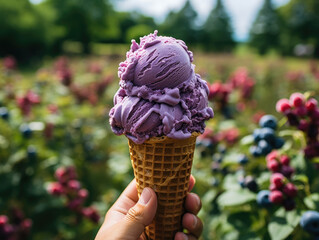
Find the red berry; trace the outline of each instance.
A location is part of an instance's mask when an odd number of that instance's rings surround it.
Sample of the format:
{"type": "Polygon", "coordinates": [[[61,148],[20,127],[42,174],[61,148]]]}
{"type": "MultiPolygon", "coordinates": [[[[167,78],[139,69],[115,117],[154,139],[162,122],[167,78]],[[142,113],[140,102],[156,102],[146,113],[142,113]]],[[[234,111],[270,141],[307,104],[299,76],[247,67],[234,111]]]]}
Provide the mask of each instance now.
{"type": "Polygon", "coordinates": [[[307,110],[310,112],[311,112],[316,109],[316,108],[318,104],[317,100],[313,98],[312,98],[308,100],[305,105],[307,110]]]}
{"type": "Polygon", "coordinates": [[[22,231],[26,232],[27,233],[29,232],[32,226],[32,220],[30,219],[26,219],[22,221],[21,226],[22,231]]]}
{"type": "Polygon", "coordinates": [[[9,221],[7,216],[5,215],[0,215],[0,227],[3,226],[9,222],[7,221],[9,221]]]}
{"type": "Polygon", "coordinates": [[[279,155],[278,151],[274,150],[275,151],[270,152],[266,157],[267,162],[274,159],[276,160],[279,156],[279,155]]]}
{"type": "Polygon", "coordinates": [[[299,130],[306,132],[307,131],[309,127],[309,122],[308,124],[307,120],[303,119],[301,120],[300,121],[298,127],[299,130]]]}
{"type": "Polygon", "coordinates": [[[274,173],[271,177],[271,183],[275,185],[277,189],[278,188],[281,188],[284,184],[284,176],[280,173],[274,173]]]}
{"type": "Polygon", "coordinates": [[[78,197],[82,198],[83,199],[87,198],[89,193],[88,192],[86,189],[80,189],[78,192],[78,197]]]}
{"type": "Polygon", "coordinates": [[[278,172],[280,169],[280,164],[276,161],[278,160],[273,160],[275,159],[268,161],[267,164],[268,169],[272,171],[273,172],[278,172]]]}
{"type": "Polygon", "coordinates": [[[271,191],[278,190],[280,189],[277,189],[275,185],[271,183],[269,187],[270,192],[271,191]]]}
{"type": "Polygon", "coordinates": [[[94,207],[90,206],[92,207],[88,207],[83,209],[82,210],[83,217],[84,216],[88,218],[94,222],[97,223],[99,221],[100,217],[97,211],[94,207]]]}
{"type": "Polygon", "coordinates": [[[290,104],[295,107],[300,107],[304,105],[305,99],[304,95],[300,93],[296,92],[298,93],[294,93],[291,95],[289,101],[290,99],[290,104]]]}
{"type": "Polygon", "coordinates": [[[297,194],[297,190],[296,186],[292,183],[288,183],[284,186],[283,191],[288,197],[295,197],[297,194]]]}
{"type": "Polygon", "coordinates": [[[70,180],[67,184],[68,188],[71,190],[75,190],[75,191],[80,189],[81,185],[79,181],[75,180],[70,180]]]}
{"type": "Polygon", "coordinates": [[[52,183],[49,185],[48,192],[53,195],[61,195],[64,191],[63,187],[60,183],[56,182],[52,183]]]}
{"type": "Polygon", "coordinates": [[[291,107],[290,103],[288,99],[281,99],[277,102],[276,107],[277,112],[284,113],[287,111],[291,109],[291,107]]]}
{"type": "Polygon", "coordinates": [[[280,158],[280,160],[281,164],[285,165],[289,165],[290,161],[290,158],[286,155],[282,155],[280,158]]]}
{"type": "Polygon", "coordinates": [[[302,106],[300,107],[296,107],[295,112],[297,116],[302,117],[306,116],[307,115],[307,111],[306,107],[302,106]]]}
{"type": "Polygon", "coordinates": [[[281,204],[284,198],[283,199],[283,195],[281,191],[275,190],[273,191],[271,191],[269,198],[271,202],[277,204],[281,204]]]}

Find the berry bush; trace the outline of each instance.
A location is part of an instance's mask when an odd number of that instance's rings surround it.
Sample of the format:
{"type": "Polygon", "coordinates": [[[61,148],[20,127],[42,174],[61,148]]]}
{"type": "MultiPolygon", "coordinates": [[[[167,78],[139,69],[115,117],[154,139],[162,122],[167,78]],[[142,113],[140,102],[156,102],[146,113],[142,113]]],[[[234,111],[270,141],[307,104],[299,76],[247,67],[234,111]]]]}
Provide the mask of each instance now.
{"type": "MultiPolygon", "coordinates": [[[[195,191],[202,199],[203,207],[199,214],[204,223],[203,240],[220,239],[315,239],[319,237],[319,110],[317,101],[319,88],[317,74],[318,62],[305,60],[260,59],[253,56],[213,56],[196,52],[196,70],[209,84],[209,103],[215,111],[215,118],[207,122],[206,130],[197,140],[192,172],[196,179],[195,191]]],[[[12,56],[0,59],[0,239],[9,240],[31,239],[35,240],[50,239],[93,239],[103,220],[103,216],[133,177],[126,138],[115,136],[111,131],[107,120],[108,113],[113,104],[113,96],[118,88],[117,68],[125,53],[106,56],[89,56],[85,58],[74,56],[65,56],[46,61],[34,69],[23,69],[12,56]]]]}

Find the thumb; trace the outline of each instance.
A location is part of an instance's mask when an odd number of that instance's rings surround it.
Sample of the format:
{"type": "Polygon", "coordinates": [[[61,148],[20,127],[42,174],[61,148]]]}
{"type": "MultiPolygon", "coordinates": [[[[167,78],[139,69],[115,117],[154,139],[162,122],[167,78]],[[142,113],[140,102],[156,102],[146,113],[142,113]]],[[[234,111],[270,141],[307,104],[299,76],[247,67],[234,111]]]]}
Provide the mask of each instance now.
{"type": "Polygon", "coordinates": [[[116,230],[118,236],[122,236],[121,240],[122,239],[129,240],[134,240],[138,239],[143,232],[145,227],[150,224],[155,216],[157,207],[157,198],[155,192],[150,188],[145,188],[142,193],[140,197],[138,202],[131,208],[130,208],[128,212],[122,221],[118,222],[114,227],[114,231],[116,230]]]}

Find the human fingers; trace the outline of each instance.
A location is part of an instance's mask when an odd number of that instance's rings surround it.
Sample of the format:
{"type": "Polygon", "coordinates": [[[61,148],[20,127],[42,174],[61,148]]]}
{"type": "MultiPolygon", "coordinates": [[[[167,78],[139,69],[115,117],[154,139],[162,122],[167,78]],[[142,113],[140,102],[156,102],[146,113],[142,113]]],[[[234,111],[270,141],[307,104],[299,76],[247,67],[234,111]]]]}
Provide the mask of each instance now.
{"type": "Polygon", "coordinates": [[[201,207],[202,206],[201,201],[198,195],[194,193],[190,193],[186,195],[185,206],[186,211],[196,215],[200,211],[201,207]]]}

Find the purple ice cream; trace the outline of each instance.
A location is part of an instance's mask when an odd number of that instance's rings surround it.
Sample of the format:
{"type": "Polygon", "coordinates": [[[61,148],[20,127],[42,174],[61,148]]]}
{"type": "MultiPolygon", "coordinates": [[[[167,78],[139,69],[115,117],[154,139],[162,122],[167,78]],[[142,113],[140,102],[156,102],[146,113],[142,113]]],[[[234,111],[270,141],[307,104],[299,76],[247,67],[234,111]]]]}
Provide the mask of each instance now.
{"type": "Polygon", "coordinates": [[[114,133],[118,135],[124,134],[136,143],[142,143],[152,137],[166,136],[177,139],[182,139],[190,137],[193,132],[199,132],[203,133],[205,126],[204,121],[214,117],[213,111],[208,105],[208,94],[209,92],[207,84],[199,75],[194,73],[193,54],[188,49],[184,42],[170,37],[157,36],[157,30],[152,34],[142,37],[139,45],[133,39],[130,51],[127,54],[127,59],[119,64],[120,87],[114,97],[114,105],[109,114],[111,127],[114,133]]]}

